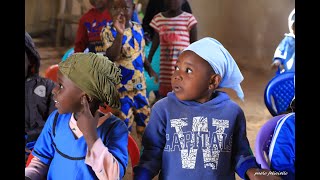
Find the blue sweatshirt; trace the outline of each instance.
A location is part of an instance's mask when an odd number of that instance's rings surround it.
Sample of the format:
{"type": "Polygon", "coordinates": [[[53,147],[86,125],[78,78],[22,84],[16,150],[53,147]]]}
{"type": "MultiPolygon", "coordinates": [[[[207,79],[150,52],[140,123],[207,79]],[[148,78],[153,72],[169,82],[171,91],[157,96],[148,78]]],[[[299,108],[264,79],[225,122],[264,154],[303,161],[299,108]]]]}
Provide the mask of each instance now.
{"type": "Polygon", "coordinates": [[[246,120],[242,109],[234,102],[229,97],[226,93],[216,91],[216,97],[209,101],[202,104],[194,101],[182,101],[177,98],[173,92],[168,93],[167,97],[160,100],[153,106],[151,113],[150,120],[143,136],[142,144],[144,148],[139,165],[134,169],[135,179],[139,180],[150,179],[157,175],[160,171],[159,179],[171,180],[178,179],[184,180],[205,179],[215,180],[216,179],[235,179],[235,170],[241,178],[245,178],[246,171],[250,168],[258,168],[255,158],[252,154],[246,134],[246,120]]]}

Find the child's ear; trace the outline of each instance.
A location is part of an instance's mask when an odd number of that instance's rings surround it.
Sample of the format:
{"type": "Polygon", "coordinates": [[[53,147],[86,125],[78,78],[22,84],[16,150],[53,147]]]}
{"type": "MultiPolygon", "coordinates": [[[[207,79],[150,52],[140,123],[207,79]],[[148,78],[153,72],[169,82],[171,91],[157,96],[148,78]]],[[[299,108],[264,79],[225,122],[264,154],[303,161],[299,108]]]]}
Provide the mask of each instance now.
{"type": "Polygon", "coordinates": [[[209,88],[210,89],[214,90],[218,88],[219,85],[221,80],[221,76],[218,74],[213,74],[212,76],[211,74],[209,88]]]}

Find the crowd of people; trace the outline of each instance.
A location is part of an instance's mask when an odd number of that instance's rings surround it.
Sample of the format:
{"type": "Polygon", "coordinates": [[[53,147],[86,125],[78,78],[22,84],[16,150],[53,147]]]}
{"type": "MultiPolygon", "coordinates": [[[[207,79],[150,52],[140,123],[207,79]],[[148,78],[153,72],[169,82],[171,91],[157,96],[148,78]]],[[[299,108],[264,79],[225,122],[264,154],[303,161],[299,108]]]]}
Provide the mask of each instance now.
{"type": "MultiPolygon", "coordinates": [[[[149,0],[143,20],[139,20],[135,0],[90,0],[92,7],[79,21],[74,47],[74,53],[58,64],[57,83],[39,76],[40,56],[29,34],[25,32],[25,94],[26,98],[25,109],[25,134],[26,158],[31,152],[33,157],[25,170],[25,179],[122,179],[126,172],[129,157],[127,148],[128,137],[135,122],[137,135],[141,145],[141,155],[139,163],[133,170],[135,180],[150,180],[157,176],[161,179],[235,179],[236,174],[243,179],[282,179],[277,175],[269,175],[269,171],[276,171],[280,164],[271,164],[272,170],[260,168],[250,147],[246,132],[246,117],[241,107],[220,88],[228,88],[233,90],[242,101],[245,96],[240,85],[244,78],[235,60],[220,41],[212,37],[197,38],[197,21],[187,0],[149,0]],[[147,86],[143,71],[145,71],[159,83],[159,94],[154,104],[150,104],[146,90],[147,86]],[[154,54],[160,46],[160,73],[156,73],[151,65],[154,54]],[[147,43],[153,44],[146,58],[144,50],[147,43]],[[111,112],[101,112],[100,107],[109,107],[111,112]]],[[[293,11],[290,15],[289,33],[277,48],[272,66],[280,67],[281,63],[288,64],[294,57],[294,38],[295,16],[293,11]],[[283,61],[278,54],[288,50],[292,52],[283,61]]],[[[286,66],[285,70],[294,69],[294,63],[286,66]]],[[[288,177],[295,177],[291,166],[288,177]]],[[[280,145],[274,145],[277,153],[280,145]]]]}

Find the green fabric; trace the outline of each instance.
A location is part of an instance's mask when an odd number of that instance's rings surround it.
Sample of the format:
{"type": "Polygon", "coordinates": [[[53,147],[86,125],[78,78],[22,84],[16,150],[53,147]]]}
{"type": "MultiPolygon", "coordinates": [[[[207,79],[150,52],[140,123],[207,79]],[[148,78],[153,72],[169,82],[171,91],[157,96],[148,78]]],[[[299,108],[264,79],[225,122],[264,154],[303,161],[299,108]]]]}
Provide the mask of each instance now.
{"type": "Polygon", "coordinates": [[[59,69],[63,75],[70,79],[75,84],[82,90],[88,94],[89,96],[94,97],[102,102],[106,102],[110,107],[116,108],[120,107],[119,95],[117,90],[116,85],[120,83],[122,77],[120,69],[111,61],[106,57],[100,54],[90,53],[75,53],[66,59],[67,60],[59,62],[59,69]]]}

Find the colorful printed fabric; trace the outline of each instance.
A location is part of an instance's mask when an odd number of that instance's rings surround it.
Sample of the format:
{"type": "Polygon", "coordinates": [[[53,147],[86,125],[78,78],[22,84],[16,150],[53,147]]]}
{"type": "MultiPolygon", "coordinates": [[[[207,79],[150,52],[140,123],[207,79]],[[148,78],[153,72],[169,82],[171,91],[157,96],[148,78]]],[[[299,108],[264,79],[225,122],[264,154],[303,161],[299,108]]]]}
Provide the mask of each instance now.
{"type": "MultiPolygon", "coordinates": [[[[118,87],[119,92],[130,91],[135,90],[133,89],[140,90],[146,89],[145,77],[143,73],[144,63],[145,58],[144,53],[145,41],[143,37],[144,32],[141,25],[135,22],[132,22],[132,27],[125,29],[124,35],[123,37],[121,55],[120,59],[115,62],[121,70],[122,78],[120,85],[118,87]]],[[[104,51],[110,47],[111,47],[116,36],[117,32],[115,28],[114,29],[111,22],[109,25],[104,28],[101,33],[101,38],[104,44],[104,51]]]]}
{"type": "Polygon", "coordinates": [[[129,131],[131,131],[133,123],[135,120],[137,126],[142,126],[144,127],[148,123],[150,114],[150,108],[148,100],[146,95],[146,91],[144,90],[142,91],[125,91],[120,93],[121,110],[122,116],[120,117],[125,117],[124,121],[128,127],[129,131]]]}
{"type": "MultiPolygon", "coordinates": [[[[145,57],[144,53],[145,41],[143,37],[144,32],[141,25],[132,21],[132,27],[125,29],[122,44],[122,48],[121,52],[120,59],[115,62],[121,70],[122,78],[121,82],[118,86],[118,90],[120,94],[120,98],[121,106],[122,117],[125,117],[125,121],[130,131],[134,118],[138,126],[145,126],[149,118],[150,108],[148,100],[146,94],[146,83],[144,75],[144,63],[145,57]]],[[[112,46],[113,42],[115,39],[117,32],[115,28],[114,29],[111,22],[110,25],[107,26],[102,30],[101,37],[104,43],[104,48],[105,50],[112,46]]]]}

